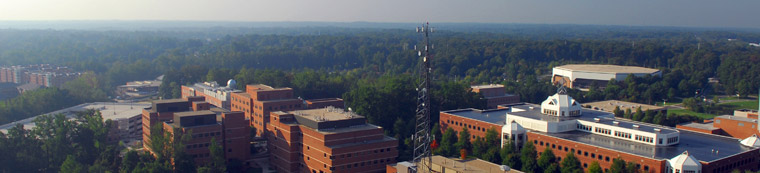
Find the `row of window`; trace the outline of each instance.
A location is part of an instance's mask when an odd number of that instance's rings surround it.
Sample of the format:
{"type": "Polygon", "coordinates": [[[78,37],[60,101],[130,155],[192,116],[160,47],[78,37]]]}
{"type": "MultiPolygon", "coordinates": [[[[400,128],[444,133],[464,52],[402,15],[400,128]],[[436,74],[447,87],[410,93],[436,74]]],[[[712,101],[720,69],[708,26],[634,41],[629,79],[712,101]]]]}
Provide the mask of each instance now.
{"type": "Polygon", "coordinates": [[[636,138],[635,139],[639,141],[650,143],[653,143],[654,142],[652,137],[637,135],[635,135],[636,138]]]}
{"type": "Polygon", "coordinates": [[[197,138],[210,137],[217,136],[221,136],[221,132],[211,132],[207,133],[193,134],[192,137],[193,139],[197,138]]]}
{"type": "Polygon", "coordinates": [[[631,135],[632,137],[631,133],[616,131],[615,132],[615,136],[623,138],[631,139],[631,135]]]}
{"type": "Polygon", "coordinates": [[[717,173],[720,172],[728,172],[744,166],[747,164],[753,163],[755,160],[755,158],[746,158],[742,160],[740,160],[730,164],[724,165],[713,170],[713,172],[717,173]]]}
{"type": "Polygon", "coordinates": [[[667,139],[667,143],[670,144],[670,143],[674,143],[678,142],[678,136],[674,137],[671,137],[667,139]]]}
{"type": "MultiPolygon", "coordinates": [[[[548,142],[533,140],[534,144],[536,144],[540,146],[544,146],[549,147],[550,145],[552,149],[557,149],[558,151],[562,151],[574,153],[578,157],[582,156],[587,157],[589,157],[593,159],[599,159],[597,160],[602,161],[611,162],[612,161],[610,157],[608,156],[604,156],[600,154],[592,153],[594,152],[590,153],[587,151],[577,150],[573,148],[565,147],[561,146],[563,145],[552,144],[548,142]]],[[[649,166],[644,166],[644,170],[647,171],[649,170],[649,166]]],[[[561,161],[561,157],[557,157],[558,162],[561,161]]],[[[637,164],[637,168],[641,168],[639,164],[637,164]]],[[[588,167],[587,166],[584,162],[584,168],[588,167]]]]}
{"type": "Polygon", "coordinates": [[[379,165],[384,165],[387,163],[391,163],[391,159],[389,158],[387,159],[381,159],[369,161],[364,162],[345,165],[344,165],[337,167],[330,167],[330,170],[338,170],[355,168],[367,166],[371,166],[381,164],[379,165]]]}
{"type": "Polygon", "coordinates": [[[206,154],[194,154],[190,156],[195,159],[196,158],[203,158],[210,157],[210,154],[208,153],[204,153],[206,154]]]}
{"type": "Polygon", "coordinates": [[[577,129],[587,131],[591,132],[590,131],[592,130],[592,126],[580,124],[577,124],[577,129]]]}
{"type": "Polygon", "coordinates": [[[484,132],[486,131],[486,128],[484,127],[474,126],[470,124],[463,123],[455,121],[447,120],[447,123],[463,127],[464,128],[468,128],[472,130],[484,132]]]}
{"type": "Polygon", "coordinates": [[[187,150],[188,149],[203,148],[208,148],[210,145],[210,143],[199,143],[197,144],[190,144],[186,145],[187,150]]]}
{"type": "Polygon", "coordinates": [[[595,130],[595,132],[609,135],[611,134],[611,130],[609,129],[602,128],[596,127],[595,130]]]}

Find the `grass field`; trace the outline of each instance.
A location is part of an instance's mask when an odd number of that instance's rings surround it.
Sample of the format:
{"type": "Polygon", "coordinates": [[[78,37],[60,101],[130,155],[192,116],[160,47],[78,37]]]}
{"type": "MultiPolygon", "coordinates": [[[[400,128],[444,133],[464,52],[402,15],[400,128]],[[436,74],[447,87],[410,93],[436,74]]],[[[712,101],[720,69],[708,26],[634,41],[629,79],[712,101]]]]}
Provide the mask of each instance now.
{"type": "Polygon", "coordinates": [[[746,101],[736,102],[724,103],[718,104],[722,106],[727,106],[733,109],[758,109],[758,101],[754,100],[756,101],[746,101]]]}
{"type": "Polygon", "coordinates": [[[694,112],[690,110],[684,109],[670,109],[669,111],[668,109],[668,114],[676,114],[680,115],[687,114],[696,116],[700,117],[704,119],[709,119],[714,117],[718,115],[711,114],[694,112]]]}

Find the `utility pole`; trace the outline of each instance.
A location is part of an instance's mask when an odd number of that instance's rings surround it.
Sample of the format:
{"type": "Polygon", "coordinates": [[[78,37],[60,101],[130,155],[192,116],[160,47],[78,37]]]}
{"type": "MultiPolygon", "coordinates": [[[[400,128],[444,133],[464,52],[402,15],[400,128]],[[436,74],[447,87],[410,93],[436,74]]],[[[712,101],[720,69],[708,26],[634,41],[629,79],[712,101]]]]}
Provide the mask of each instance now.
{"type": "Polygon", "coordinates": [[[423,34],[424,38],[423,42],[424,46],[421,50],[417,50],[419,56],[421,56],[423,62],[420,71],[420,77],[422,80],[416,89],[418,93],[417,102],[417,106],[415,118],[415,132],[412,137],[414,144],[413,158],[412,163],[415,163],[414,170],[417,172],[430,172],[432,160],[430,148],[431,138],[430,127],[430,99],[428,93],[430,89],[431,75],[432,70],[431,65],[432,54],[430,52],[433,48],[430,43],[429,34],[433,32],[433,29],[429,27],[429,23],[426,23],[416,29],[417,32],[423,34]]]}

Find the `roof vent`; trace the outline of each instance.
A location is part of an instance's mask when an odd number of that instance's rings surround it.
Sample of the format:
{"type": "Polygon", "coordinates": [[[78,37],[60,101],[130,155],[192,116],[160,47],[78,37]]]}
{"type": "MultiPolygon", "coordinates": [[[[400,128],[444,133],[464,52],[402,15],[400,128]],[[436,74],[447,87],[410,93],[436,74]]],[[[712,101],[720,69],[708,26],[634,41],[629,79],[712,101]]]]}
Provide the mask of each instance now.
{"type": "Polygon", "coordinates": [[[619,122],[615,121],[613,121],[613,125],[619,125],[619,122]]]}
{"type": "Polygon", "coordinates": [[[633,128],[639,128],[639,125],[634,125],[636,124],[632,125],[633,128]]]}
{"type": "Polygon", "coordinates": [[[657,132],[661,132],[661,129],[657,128],[655,128],[654,131],[657,132]]]}
{"type": "Polygon", "coordinates": [[[530,110],[534,110],[535,108],[532,106],[529,107],[530,110]]]}
{"type": "Polygon", "coordinates": [[[601,120],[598,118],[594,118],[595,123],[596,122],[599,122],[601,120]]]}

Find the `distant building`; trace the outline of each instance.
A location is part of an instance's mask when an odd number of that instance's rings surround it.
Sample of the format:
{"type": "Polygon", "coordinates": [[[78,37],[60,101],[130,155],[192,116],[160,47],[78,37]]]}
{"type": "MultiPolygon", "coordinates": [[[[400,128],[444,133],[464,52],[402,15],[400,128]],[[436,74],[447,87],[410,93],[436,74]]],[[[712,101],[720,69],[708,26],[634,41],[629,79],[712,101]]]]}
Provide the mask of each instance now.
{"type": "Polygon", "coordinates": [[[39,65],[16,66],[4,67],[0,67],[0,83],[13,83],[22,84],[31,83],[47,87],[62,86],[66,82],[73,80],[79,77],[81,73],[72,72],[72,70],[67,67],[47,64],[37,64],[39,65]]]}
{"type": "Polygon", "coordinates": [[[235,89],[235,85],[229,85],[229,83],[237,83],[232,79],[228,81],[228,85],[224,87],[220,86],[216,81],[209,82],[197,83],[191,86],[181,86],[182,99],[183,98],[198,96],[201,96],[205,98],[206,102],[218,107],[227,109],[231,109],[231,93],[240,92],[240,90],[235,89]]]}
{"type": "Polygon", "coordinates": [[[148,81],[136,81],[128,82],[124,85],[118,86],[116,90],[116,93],[123,98],[137,98],[149,96],[156,95],[162,82],[161,80],[150,80],[148,81]]]}
{"type": "Polygon", "coordinates": [[[602,87],[606,86],[609,80],[624,80],[627,76],[632,75],[640,77],[647,75],[658,76],[662,75],[660,70],[648,68],[632,66],[605,65],[591,64],[571,64],[569,65],[558,66],[553,68],[552,83],[556,85],[564,82],[564,87],[572,88],[587,89],[594,85],[602,87]]]}
{"type": "Polygon", "coordinates": [[[392,164],[396,162],[398,141],[394,138],[384,135],[383,127],[368,124],[365,117],[333,107],[326,108],[290,111],[274,111],[270,113],[270,119],[266,130],[270,155],[270,163],[279,172],[310,172],[314,173],[339,172],[384,172],[387,164],[392,164]]]}
{"type": "Polygon", "coordinates": [[[743,170],[757,170],[760,163],[760,150],[751,137],[744,142],[734,138],[675,129],[669,127],[615,118],[611,113],[590,109],[582,108],[581,104],[568,95],[561,89],[557,94],[550,96],[539,105],[531,104],[521,104],[503,105],[497,110],[480,110],[468,109],[441,112],[440,125],[444,128],[450,127],[458,131],[467,128],[473,136],[484,137],[484,129],[500,128],[502,144],[510,141],[521,147],[528,142],[533,143],[538,152],[550,147],[557,156],[563,156],[570,152],[577,156],[584,170],[594,162],[598,162],[603,169],[607,170],[612,165],[612,160],[619,157],[626,161],[633,162],[640,171],[651,172],[726,172],[736,169],[743,170]]]}
{"type": "MultiPolygon", "coordinates": [[[[144,108],[150,107],[150,104],[130,103],[95,102],[93,103],[86,103],[67,108],[44,114],[43,115],[63,114],[70,118],[75,118],[75,113],[91,109],[100,111],[104,121],[109,120],[113,122],[109,132],[107,142],[114,142],[123,141],[126,143],[133,141],[142,141],[142,118],[141,113],[144,108]]],[[[23,124],[25,129],[30,129],[36,125],[32,122],[37,116],[21,120],[0,126],[0,131],[4,132],[18,124],[23,124]]]]}
{"type": "MultiPolygon", "coordinates": [[[[503,165],[499,165],[484,160],[478,159],[468,159],[464,160],[455,158],[448,158],[441,156],[436,155],[431,158],[432,162],[431,166],[432,172],[430,172],[423,170],[417,172],[424,173],[445,173],[443,172],[462,173],[474,172],[481,173],[522,173],[521,171],[513,169],[507,166],[503,165]]],[[[399,162],[399,163],[387,165],[386,173],[415,173],[410,168],[414,166],[419,163],[403,162],[399,162]]]]}
{"type": "Polygon", "coordinates": [[[652,105],[637,103],[623,101],[615,100],[607,100],[605,101],[600,101],[596,102],[584,103],[583,106],[587,106],[591,109],[613,113],[613,112],[617,106],[620,110],[625,111],[626,109],[630,109],[635,112],[639,107],[644,111],[650,110],[656,112],[661,112],[665,115],[667,115],[667,108],[663,107],[652,105]]]}
{"type": "Polygon", "coordinates": [[[510,94],[506,94],[506,91],[503,85],[499,84],[490,84],[488,85],[477,85],[471,86],[472,91],[476,93],[480,93],[484,98],[482,98],[486,100],[488,109],[493,109],[497,107],[497,105],[510,104],[515,103],[519,103],[520,99],[518,95],[510,94]]]}
{"type": "Polygon", "coordinates": [[[760,131],[758,129],[758,110],[739,109],[734,111],[734,115],[722,115],[714,117],[712,120],[706,120],[706,122],[694,122],[676,125],[678,129],[694,131],[704,133],[728,136],[740,139],[744,139],[756,135],[760,135],[760,131]]]}
{"type": "Polygon", "coordinates": [[[261,84],[257,85],[246,85],[246,92],[235,92],[231,93],[231,111],[237,111],[244,112],[247,120],[249,120],[249,124],[255,128],[257,133],[253,135],[263,136],[266,126],[269,121],[270,112],[279,111],[290,111],[303,109],[303,105],[302,100],[294,97],[293,89],[289,88],[274,88],[270,86],[261,84]]]}
{"type": "Polygon", "coordinates": [[[161,126],[162,130],[168,132],[174,136],[187,135],[191,136],[191,140],[185,143],[186,147],[185,151],[193,158],[196,164],[201,165],[207,163],[211,160],[209,147],[211,144],[212,137],[222,147],[227,161],[236,160],[243,162],[247,165],[250,165],[250,131],[248,125],[242,112],[233,112],[225,109],[214,107],[203,101],[203,97],[190,97],[183,99],[175,99],[154,101],[151,107],[142,110],[143,144],[146,149],[150,149],[149,145],[152,128],[154,126],[161,126]]]}
{"type": "Polygon", "coordinates": [[[28,84],[23,84],[17,87],[18,93],[22,94],[26,92],[36,90],[42,88],[42,86],[34,83],[26,83],[28,84]]]}

